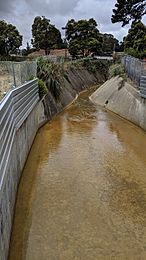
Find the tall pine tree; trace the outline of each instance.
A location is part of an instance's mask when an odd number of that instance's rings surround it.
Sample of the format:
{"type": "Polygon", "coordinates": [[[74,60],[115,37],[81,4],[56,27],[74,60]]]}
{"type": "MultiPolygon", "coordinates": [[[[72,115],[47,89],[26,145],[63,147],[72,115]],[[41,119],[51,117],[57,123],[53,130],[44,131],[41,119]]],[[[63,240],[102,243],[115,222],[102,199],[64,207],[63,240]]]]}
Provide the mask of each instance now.
{"type": "Polygon", "coordinates": [[[146,57],[146,27],[143,23],[139,21],[140,22],[133,22],[130,29],[129,28],[128,34],[124,39],[124,44],[125,52],[130,55],[134,56],[138,58],[142,58],[146,57]]]}
{"type": "Polygon", "coordinates": [[[112,23],[122,22],[122,26],[124,26],[130,22],[131,20],[133,21],[137,21],[141,20],[141,19],[144,14],[146,14],[146,0],[117,0],[117,2],[115,5],[115,9],[113,9],[113,14],[111,19],[112,23]]]}

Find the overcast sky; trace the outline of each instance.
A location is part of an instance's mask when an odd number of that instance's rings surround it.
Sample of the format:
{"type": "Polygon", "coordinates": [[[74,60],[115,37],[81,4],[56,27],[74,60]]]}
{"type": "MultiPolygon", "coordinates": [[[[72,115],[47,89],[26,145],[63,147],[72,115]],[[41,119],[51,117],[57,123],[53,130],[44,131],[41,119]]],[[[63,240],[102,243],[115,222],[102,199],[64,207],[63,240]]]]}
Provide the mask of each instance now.
{"type": "Polygon", "coordinates": [[[45,16],[50,19],[52,24],[56,25],[56,27],[60,29],[67,23],[68,19],[74,18],[75,20],[87,18],[85,19],[93,18],[97,21],[99,30],[102,32],[111,33],[120,40],[122,40],[123,36],[127,34],[127,27],[122,28],[120,23],[112,24],[111,21],[112,10],[115,4],[116,0],[0,0],[0,20],[4,19],[4,20],[15,25],[23,36],[23,46],[25,46],[27,41],[30,43],[31,39],[31,26],[33,22],[35,16],[45,16]]]}

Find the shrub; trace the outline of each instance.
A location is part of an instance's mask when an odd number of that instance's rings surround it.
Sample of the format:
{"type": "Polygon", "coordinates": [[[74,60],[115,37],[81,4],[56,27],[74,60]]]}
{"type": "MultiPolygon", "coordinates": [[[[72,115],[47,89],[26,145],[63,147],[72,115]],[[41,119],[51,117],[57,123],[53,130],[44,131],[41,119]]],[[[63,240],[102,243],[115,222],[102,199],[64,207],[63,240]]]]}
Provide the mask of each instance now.
{"type": "Polygon", "coordinates": [[[61,87],[64,83],[64,73],[63,69],[61,65],[57,63],[55,63],[46,59],[41,58],[41,59],[38,60],[38,64],[37,75],[39,79],[43,79],[42,80],[45,84],[48,89],[54,97],[56,99],[58,99],[62,90],[62,87],[61,87]]]}
{"type": "Polygon", "coordinates": [[[45,83],[43,80],[39,79],[38,81],[39,93],[40,99],[45,95],[46,95],[48,91],[45,83]]]}
{"type": "Polygon", "coordinates": [[[99,60],[92,58],[85,58],[83,59],[82,59],[72,62],[72,66],[74,66],[76,68],[84,68],[90,72],[90,73],[95,75],[96,77],[96,73],[98,73],[102,74],[106,79],[108,75],[109,66],[110,66],[112,62],[107,60],[99,60]]]}
{"type": "Polygon", "coordinates": [[[96,69],[96,71],[97,71],[101,74],[105,76],[105,78],[108,78],[108,73],[110,65],[114,62],[113,61],[103,60],[94,60],[94,63],[93,63],[96,69]]]}
{"type": "Polygon", "coordinates": [[[32,74],[28,79],[28,81],[30,81],[34,79],[35,78],[32,74]]]}
{"type": "Polygon", "coordinates": [[[109,78],[111,78],[117,76],[125,77],[125,75],[124,68],[122,64],[115,64],[111,66],[110,65],[109,72],[109,78]]]}
{"type": "Polygon", "coordinates": [[[141,51],[131,48],[127,49],[126,52],[127,54],[136,58],[142,59],[146,57],[146,50],[142,51],[141,51]]]}

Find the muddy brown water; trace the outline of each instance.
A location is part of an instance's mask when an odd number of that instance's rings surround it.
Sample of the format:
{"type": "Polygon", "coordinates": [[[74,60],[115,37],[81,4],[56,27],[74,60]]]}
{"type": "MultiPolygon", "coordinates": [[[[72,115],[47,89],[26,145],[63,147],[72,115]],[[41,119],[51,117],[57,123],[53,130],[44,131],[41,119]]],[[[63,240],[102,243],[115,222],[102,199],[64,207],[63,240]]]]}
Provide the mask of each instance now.
{"type": "Polygon", "coordinates": [[[113,259],[146,259],[146,133],[136,126],[107,111],[100,107],[94,105],[88,100],[89,91],[81,95],[70,107],[53,119],[51,123],[46,124],[38,133],[25,166],[19,188],[10,248],[10,253],[9,260],[80,260],[113,259]]]}

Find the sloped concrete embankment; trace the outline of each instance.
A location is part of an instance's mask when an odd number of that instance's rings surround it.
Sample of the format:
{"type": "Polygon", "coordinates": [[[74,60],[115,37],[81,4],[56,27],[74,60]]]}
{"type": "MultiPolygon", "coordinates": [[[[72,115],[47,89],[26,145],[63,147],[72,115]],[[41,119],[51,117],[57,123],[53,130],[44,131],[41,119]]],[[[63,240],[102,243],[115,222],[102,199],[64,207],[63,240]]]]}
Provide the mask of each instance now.
{"type": "Polygon", "coordinates": [[[105,75],[101,75],[100,73],[93,74],[88,71],[85,69],[68,69],[66,72],[66,76],[64,79],[64,83],[61,87],[61,92],[59,98],[57,99],[56,100],[49,90],[49,92],[48,93],[42,101],[43,102],[44,110],[45,117],[46,121],[50,120],[53,116],[60,112],[75,99],[76,95],[87,88],[97,84],[101,84],[106,80],[105,75]]]}
{"type": "Polygon", "coordinates": [[[146,103],[145,99],[141,98],[138,91],[130,84],[126,82],[120,77],[117,76],[107,81],[95,92],[91,95],[90,99],[95,103],[105,107],[109,110],[132,122],[137,125],[146,130],[146,103]]]}

